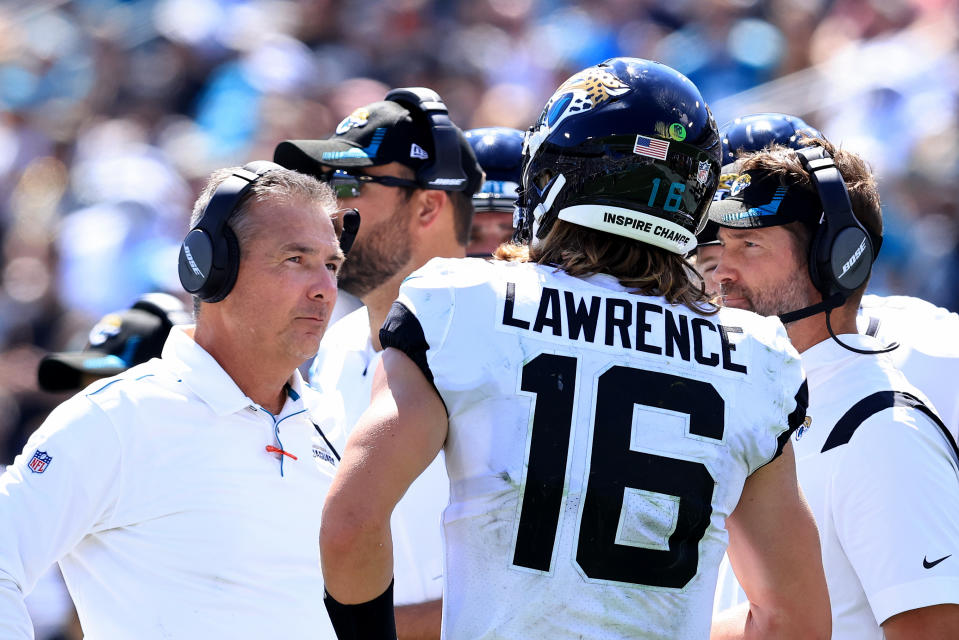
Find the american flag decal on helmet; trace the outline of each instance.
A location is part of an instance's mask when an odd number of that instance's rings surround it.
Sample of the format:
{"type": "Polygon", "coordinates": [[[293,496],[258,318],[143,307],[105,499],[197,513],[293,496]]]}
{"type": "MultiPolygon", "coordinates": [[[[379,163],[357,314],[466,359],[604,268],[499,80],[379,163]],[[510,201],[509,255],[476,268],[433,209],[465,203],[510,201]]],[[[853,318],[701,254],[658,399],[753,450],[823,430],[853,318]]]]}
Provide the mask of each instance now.
{"type": "Polygon", "coordinates": [[[640,135],[637,136],[633,151],[635,154],[650,157],[661,160],[666,160],[670,143],[666,141],[640,135]]]}
{"type": "Polygon", "coordinates": [[[33,473],[43,473],[46,469],[52,460],[52,456],[48,455],[46,452],[37,450],[28,464],[28,466],[33,473]]]}

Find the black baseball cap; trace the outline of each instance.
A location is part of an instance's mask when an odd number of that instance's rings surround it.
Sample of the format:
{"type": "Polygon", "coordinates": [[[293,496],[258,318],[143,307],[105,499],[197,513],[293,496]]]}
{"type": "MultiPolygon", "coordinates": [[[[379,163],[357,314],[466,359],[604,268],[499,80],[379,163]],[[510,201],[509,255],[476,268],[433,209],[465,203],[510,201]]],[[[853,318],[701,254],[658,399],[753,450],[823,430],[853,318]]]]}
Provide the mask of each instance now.
{"type": "MultiPolygon", "coordinates": [[[[321,140],[289,140],[279,143],[274,152],[274,161],[285,168],[316,176],[326,173],[330,168],[346,170],[397,162],[413,170],[419,182],[425,186],[421,173],[424,168],[432,164],[436,157],[430,124],[425,115],[413,113],[399,103],[391,100],[384,100],[358,108],[340,122],[332,136],[321,140]]],[[[455,128],[461,152],[457,157],[467,178],[464,183],[448,190],[465,191],[469,196],[477,191],[483,181],[483,173],[472,149],[461,130],[455,128]]]]}
{"type": "Polygon", "coordinates": [[[85,375],[106,377],[118,374],[135,365],[159,356],[172,325],[188,322],[190,317],[179,300],[170,294],[152,293],[142,297],[129,309],[108,314],[99,320],[90,331],[86,347],[81,351],[48,354],[41,360],[38,371],[38,383],[41,389],[52,392],[80,390],[85,375]]]}
{"type": "Polygon", "coordinates": [[[819,198],[812,192],[798,185],[787,185],[778,177],[765,170],[749,170],[740,174],[732,183],[727,197],[712,203],[709,209],[709,219],[721,227],[744,228],[757,228],[778,226],[798,221],[814,227],[823,213],[819,198]]]}
{"type": "Polygon", "coordinates": [[[719,225],[708,218],[703,228],[697,236],[697,248],[708,246],[719,245],[718,233],[719,225]]]}

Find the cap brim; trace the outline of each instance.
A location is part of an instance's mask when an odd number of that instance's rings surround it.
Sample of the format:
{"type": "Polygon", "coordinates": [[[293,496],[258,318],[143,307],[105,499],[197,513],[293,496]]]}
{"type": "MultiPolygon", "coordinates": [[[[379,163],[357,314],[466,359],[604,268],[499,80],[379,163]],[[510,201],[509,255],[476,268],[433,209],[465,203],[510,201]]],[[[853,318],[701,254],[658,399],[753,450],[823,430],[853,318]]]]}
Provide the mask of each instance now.
{"type": "Polygon", "coordinates": [[[733,197],[711,203],[708,212],[708,219],[721,227],[734,228],[765,228],[800,222],[812,227],[817,223],[822,209],[817,196],[803,189],[790,188],[777,204],[771,201],[750,204],[740,197],[733,197]]]}
{"type": "Polygon", "coordinates": [[[771,226],[782,223],[776,220],[775,216],[765,218],[761,217],[744,215],[750,208],[740,199],[726,198],[719,201],[715,201],[710,204],[708,211],[709,220],[722,227],[745,228],[753,228],[771,226]],[[769,221],[773,224],[764,224],[769,221]]]}
{"type": "Polygon", "coordinates": [[[58,391],[79,390],[82,385],[84,375],[90,375],[98,377],[108,377],[124,371],[129,367],[123,360],[116,356],[93,350],[88,351],[56,353],[47,355],[41,360],[38,370],[38,383],[41,389],[48,391],[58,391]]]}
{"type": "Polygon", "coordinates": [[[274,162],[286,168],[302,173],[313,175],[318,175],[324,172],[324,167],[347,168],[372,166],[376,164],[373,159],[363,154],[360,147],[342,140],[329,139],[325,140],[289,140],[279,143],[274,152],[274,162]],[[323,155],[332,153],[343,154],[347,153],[356,154],[351,157],[332,159],[328,156],[323,155]]]}

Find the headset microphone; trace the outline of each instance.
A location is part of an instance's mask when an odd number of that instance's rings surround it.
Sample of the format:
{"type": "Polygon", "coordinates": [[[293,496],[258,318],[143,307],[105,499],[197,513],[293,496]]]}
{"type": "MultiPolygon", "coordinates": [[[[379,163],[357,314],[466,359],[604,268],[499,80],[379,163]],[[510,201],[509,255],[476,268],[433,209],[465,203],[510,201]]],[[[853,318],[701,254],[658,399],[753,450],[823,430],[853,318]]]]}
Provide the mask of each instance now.
{"type": "Polygon", "coordinates": [[[341,250],[344,255],[348,254],[353,244],[360,225],[360,215],[355,207],[339,211],[342,221],[342,229],[339,240],[341,250]]]}

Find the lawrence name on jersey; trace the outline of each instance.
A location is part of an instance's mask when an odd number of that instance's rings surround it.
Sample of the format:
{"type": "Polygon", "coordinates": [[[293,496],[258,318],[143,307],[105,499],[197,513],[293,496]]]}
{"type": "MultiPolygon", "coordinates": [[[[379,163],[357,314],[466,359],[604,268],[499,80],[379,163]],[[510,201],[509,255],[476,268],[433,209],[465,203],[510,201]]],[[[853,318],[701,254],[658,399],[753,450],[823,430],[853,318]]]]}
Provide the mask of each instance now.
{"type": "Polygon", "coordinates": [[[435,259],[407,280],[381,335],[387,345],[406,350],[413,358],[426,335],[428,368],[450,416],[446,451],[452,500],[444,515],[447,571],[443,621],[447,637],[627,637],[698,638],[708,635],[717,567],[729,540],[723,524],[738,502],[745,478],[778,454],[797,420],[795,397],[803,382],[799,360],[779,322],[729,308],[709,317],[655,298],[627,293],[615,278],[601,274],[578,279],[549,266],[501,261],[435,259]],[[523,594],[523,608],[515,607],[517,594],[523,594]],[[576,607],[556,607],[574,598],[576,607]]]}

